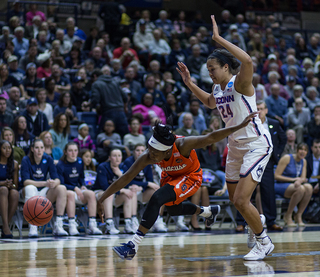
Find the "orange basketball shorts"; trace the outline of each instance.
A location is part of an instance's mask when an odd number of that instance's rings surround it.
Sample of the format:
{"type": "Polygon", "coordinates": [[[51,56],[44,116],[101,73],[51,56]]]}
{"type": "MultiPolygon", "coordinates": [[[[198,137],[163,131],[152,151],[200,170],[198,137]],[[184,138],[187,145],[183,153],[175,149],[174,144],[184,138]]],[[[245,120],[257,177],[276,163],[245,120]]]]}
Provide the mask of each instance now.
{"type": "Polygon", "coordinates": [[[171,202],[165,203],[166,206],[178,205],[186,199],[193,195],[201,186],[202,180],[202,170],[201,168],[198,172],[189,174],[184,176],[172,177],[168,175],[165,177],[161,179],[160,183],[161,187],[165,185],[166,184],[168,184],[174,187],[174,189],[176,196],[176,200],[171,202]]]}

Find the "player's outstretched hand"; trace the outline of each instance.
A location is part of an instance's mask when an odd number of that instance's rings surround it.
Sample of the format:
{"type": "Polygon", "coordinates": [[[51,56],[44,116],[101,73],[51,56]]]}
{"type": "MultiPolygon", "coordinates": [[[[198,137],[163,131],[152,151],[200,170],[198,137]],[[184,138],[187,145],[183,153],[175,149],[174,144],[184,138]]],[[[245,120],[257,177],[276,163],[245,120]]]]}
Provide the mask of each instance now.
{"type": "Polygon", "coordinates": [[[256,117],[259,112],[254,112],[252,113],[246,117],[240,125],[242,126],[240,127],[245,127],[252,121],[254,117],[256,117]]]}
{"type": "Polygon", "coordinates": [[[211,15],[211,18],[213,27],[213,31],[212,40],[216,40],[220,37],[219,32],[219,30],[216,22],[215,17],[214,15],[211,15]]]}
{"type": "Polygon", "coordinates": [[[191,78],[190,73],[187,67],[184,63],[180,62],[177,63],[178,67],[176,69],[179,73],[181,75],[182,79],[187,86],[190,82],[191,84],[191,78]]]}

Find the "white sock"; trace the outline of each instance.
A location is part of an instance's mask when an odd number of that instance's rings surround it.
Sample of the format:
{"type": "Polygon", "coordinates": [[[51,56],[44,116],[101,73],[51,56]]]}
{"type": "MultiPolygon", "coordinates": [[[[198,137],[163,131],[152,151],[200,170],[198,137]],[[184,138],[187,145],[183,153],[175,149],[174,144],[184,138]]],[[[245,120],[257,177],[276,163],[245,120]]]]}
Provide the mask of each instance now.
{"type": "Polygon", "coordinates": [[[70,218],[68,219],[69,223],[75,223],[75,218],[70,218]]]}
{"type": "Polygon", "coordinates": [[[124,220],[126,225],[129,224],[131,224],[131,218],[127,218],[124,220]]]}
{"type": "MultiPolygon", "coordinates": [[[[63,216],[56,216],[56,222],[62,222],[63,220],[63,216]]],[[[75,220],[75,219],[74,218],[74,220],[75,220]]]]}
{"type": "Polygon", "coordinates": [[[138,230],[136,234],[133,236],[131,240],[135,246],[136,253],[138,251],[138,247],[144,237],[144,234],[140,231],[138,230]]]}
{"type": "Polygon", "coordinates": [[[265,230],[263,230],[263,232],[259,235],[260,236],[256,235],[256,239],[260,241],[260,243],[264,245],[269,243],[270,241],[271,243],[271,239],[268,236],[265,230]]]}
{"type": "Polygon", "coordinates": [[[96,223],[96,218],[91,218],[90,216],[89,220],[89,224],[92,223],[96,223]]]}
{"type": "Polygon", "coordinates": [[[206,207],[201,207],[202,212],[198,215],[204,217],[206,218],[212,215],[211,208],[210,210],[210,206],[206,207]]]}

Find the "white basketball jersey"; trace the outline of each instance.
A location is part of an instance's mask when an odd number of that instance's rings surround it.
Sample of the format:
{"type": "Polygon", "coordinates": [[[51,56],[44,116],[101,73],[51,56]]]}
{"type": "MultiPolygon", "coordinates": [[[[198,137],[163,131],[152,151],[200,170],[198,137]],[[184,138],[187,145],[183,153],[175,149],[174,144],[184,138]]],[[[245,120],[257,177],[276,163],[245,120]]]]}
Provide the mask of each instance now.
{"type": "MultiPolygon", "coordinates": [[[[215,98],[217,108],[220,112],[221,116],[227,127],[234,126],[242,123],[245,118],[251,113],[257,111],[256,102],[256,96],[254,95],[249,97],[239,93],[235,90],[234,83],[236,76],[235,74],[230,80],[224,90],[222,90],[219,84],[215,85],[213,90],[213,94],[215,98]]],[[[230,139],[237,142],[242,142],[251,141],[257,138],[265,133],[265,129],[262,124],[260,119],[257,115],[246,127],[239,130],[230,135],[229,138],[230,139]]]]}

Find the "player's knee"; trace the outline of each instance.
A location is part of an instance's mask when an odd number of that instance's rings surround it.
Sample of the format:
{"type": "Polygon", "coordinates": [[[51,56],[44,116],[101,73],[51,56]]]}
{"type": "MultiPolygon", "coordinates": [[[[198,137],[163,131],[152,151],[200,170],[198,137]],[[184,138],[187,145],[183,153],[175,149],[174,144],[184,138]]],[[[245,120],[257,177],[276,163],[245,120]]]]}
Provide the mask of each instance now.
{"type": "Polygon", "coordinates": [[[178,209],[178,206],[167,206],[167,211],[170,215],[171,216],[177,216],[181,214],[180,211],[180,209],[178,209]]]}
{"type": "Polygon", "coordinates": [[[0,194],[6,196],[7,197],[9,192],[8,188],[4,186],[1,186],[0,189],[0,194]]]}
{"type": "Polygon", "coordinates": [[[152,196],[150,199],[149,203],[153,205],[160,206],[158,207],[162,206],[163,203],[162,202],[161,196],[158,192],[157,194],[158,191],[156,191],[152,196]]]}
{"type": "Polygon", "coordinates": [[[247,201],[246,201],[243,199],[239,197],[234,197],[233,199],[233,203],[237,210],[240,211],[244,210],[247,205],[247,201]]]}
{"type": "Polygon", "coordinates": [[[75,193],[73,191],[67,190],[67,197],[68,201],[76,200],[75,199],[75,193]]]}
{"type": "Polygon", "coordinates": [[[38,190],[36,186],[32,185],[27,185],[29,186],[24,187],[25,193],[25,200],[27,200],[32,197],[38,195],[38,190]]]}

